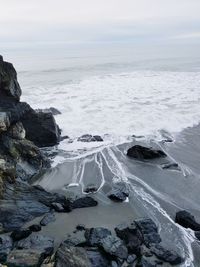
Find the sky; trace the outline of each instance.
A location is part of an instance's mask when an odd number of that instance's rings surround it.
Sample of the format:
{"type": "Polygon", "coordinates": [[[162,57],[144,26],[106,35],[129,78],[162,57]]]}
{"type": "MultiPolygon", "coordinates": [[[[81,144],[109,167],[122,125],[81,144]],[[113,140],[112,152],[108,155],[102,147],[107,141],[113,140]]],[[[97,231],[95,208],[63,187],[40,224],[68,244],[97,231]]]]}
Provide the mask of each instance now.
{"type": "Polygon", "coordinates": [[[17,43],[34,43],[38,42],[45,43],[51,43],[106,42],[122,42],[145,43],[152,42],[175,43],[200,42],[200,0],[0,0],[1,15],[0,18],[0,43],[10,44],[17,43]]]}

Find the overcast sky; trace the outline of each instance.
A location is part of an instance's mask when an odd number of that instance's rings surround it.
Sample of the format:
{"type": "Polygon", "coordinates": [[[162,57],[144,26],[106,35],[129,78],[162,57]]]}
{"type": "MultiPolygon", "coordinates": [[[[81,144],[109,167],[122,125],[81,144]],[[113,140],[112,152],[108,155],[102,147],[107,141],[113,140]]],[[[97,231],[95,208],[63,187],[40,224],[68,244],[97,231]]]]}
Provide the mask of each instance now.
{"type": "Polygon", "coordinates": [[[1,12],[0,19],[0,42],[10,43],[17,42],[144,42],[152,40],[159,42],[195,42],[200,41],[200,0],[0,0],[0,8],[1,12]]]}

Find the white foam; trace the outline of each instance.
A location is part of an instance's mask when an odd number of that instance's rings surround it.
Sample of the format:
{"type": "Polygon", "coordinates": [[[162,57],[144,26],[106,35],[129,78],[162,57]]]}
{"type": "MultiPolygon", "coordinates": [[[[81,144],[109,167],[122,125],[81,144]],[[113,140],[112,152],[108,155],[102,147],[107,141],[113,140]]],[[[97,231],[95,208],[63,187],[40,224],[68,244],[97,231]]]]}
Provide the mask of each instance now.
{"type": "MultiPolygon", "coordinates": [[[[43,108],[53,106],[61,110],[62,114],[55,117],[63,131],[63,135],[66,134],[73,138],[77,137],[83,134],[97,134],[101,135],[108,134],[109,138],[118,142],[120,137],[133,134],[140,135],[155,134],[158,130],[163,129],[170,132],[178,132],[187,127],[195,124],[200,121],[200,72],[177,72],[135,71],[133,72],[92,77],[84,79],[77,83],[71,83],[60,86],[45,88],[39,87],[32,90],[26,88],[26,100],[35,107],[43,108]],[[27,94],[28,90],[31,91],[27,94]]],[[[71,150],[74,146],[78,149],[77,145],[83,146],[80,142],[70,145],[64,142],[62,147],[66,150],[71,150]]]]}

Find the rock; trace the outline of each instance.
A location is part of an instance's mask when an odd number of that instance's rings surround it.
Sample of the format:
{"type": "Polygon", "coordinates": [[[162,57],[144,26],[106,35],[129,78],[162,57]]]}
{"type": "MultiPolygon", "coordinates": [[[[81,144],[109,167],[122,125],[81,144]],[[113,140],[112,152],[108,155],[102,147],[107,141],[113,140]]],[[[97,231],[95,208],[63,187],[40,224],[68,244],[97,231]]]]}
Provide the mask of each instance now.
{"type": "Polygon", "coordinates": [[[164,152],[160,150],[156,150],[151,148],[145,147],[138,145],[136,145],[128,149],[127,154],[129,157],[141,160],[146,159],[144,160],[149,160],[159,158],[168,156],[164,153],[164,152]]]}
{"type": "MultiPolygon", "coordinates": [[[[66,135],[64,136],[60,136],[60,142],[66,140],[66,139],[70,139],[70,137],[66,135]]],[[[72,139],[71,142],[73,142],[72,139]]],[[[69,141],[68,140],[68,142],[69,142],[69,141]]]]}
{"type": "Polygon", "coordinates": [[[84,193],[90,194],[94,193],[98,191],[98,189],[95,185],[91,184],[89,185],[84,189],[84,193]]]}
{"type": "Polygon", "coordinates": [[[136,255],[140,254],[140,247],[143,241],[143,237],[141,233],[135,223],[132,223],[129,225],[125,223],[118,225],[115,229],[115,231],[118,237],[124,241],[128,249],[133,253],[138,254],[136,255]]]}
{"type": "Polygon", "coordinates": [[[53,222],[57,219],[56,218],[54,213],[49,213],[47,214],[46,214],[40,222],[41,227],[42,226],[45,226],[52,222],[53,222]]]}
{"type": "Polygon", "coordinates": [[[7,131],[10,125],[10,121],[9,116],[7,112],[0,112],[0,133],[7,131]]]}
{"type": "Polygon", "coordinates": [[[5,62],[4,63],[3,58],[1,55],[0,60],[0,98],[6,96],[16,101],[19,101],[21,94],[21,89],[17,80],[17,74],[12,64],[7,62],[5,62]]]}
{"type": "Polygon", "coordinates": [[[86,135],[83,135],[77,139],[77,141],[84,142],[102,142],[103,140],[101,136],[95,135],[94,136],[89,134],[84,134],[86,135]]]}
{"type": "Polygon", "coordinates": [[[11,138],[8,136],[2,136],[1,139],[2,145],[7,152],[7,157],[10,157],[11,161],[12,161],[16,168],[16,176],[22,180],[26,180],[39,173],[43,168],[47,168],[50,167],[50,162],[39,149],[38,147],[37,147],[31,142],[25,139],[19,140],[11,138]]]}
{"type": "Polygon", "coordinates": [[[114,236],[108,235],[108,236],[100,240],[100,245],[104,250],[107,253],[111,256],[114,257],[122,259],[127,259],[128,255],[128,251],[126,247],[123,242],[119,238],[114,236]]]}
{"type": "Polygon", "coordinates": [[[0,263],[4,263],[7,259],[7,257],[10,252],[13,248],[13,241],[9,235],[7,234],[1,234],[0,237],[0,263]]]}
{"type": "Polygon", "coordinates": [[[87,255],[91,263],[90,267],[106,267],[110,266],[109,261],[102,252],[95,248],[96,249],[88,248],[85,250],[87,251],[87,255]]]}
{"type": "Polygon", "coordinates": [[[148,245],[153,244],[160,243],[161,241],[160,235],[158,234],[158,230],[156,224],[150,219],[138,219],[140,220],[135,220],[135,223],[141,232],[142,234],[145,245],[150,246],[148,245]]]}
{"type": "Polygon", "coordinates": [[[65,210],[63,206],[61,205],[63,204],[57,203],[52,203],[51,206],[55,211],[60,212],[64,212],[65,210]]]}
{"type": "Polygon", "coordinates": [[[17,241],[21,240],[22,239],[26,238],[33,232],[29,229],[25,229],[21,230],[16,230],[11,233],[11,237],[15,243],[16,240],[17,241]]]}
{"type": "Polygon", "coordinates": [[[60,140],[60,130],[56,123],[52,113],[42,112],[41,111],[37,112],[31,109],[26,113],[21,120],[26,132],[26,138],[31,141],[36,145],[40,147],[45,147],[57,145],[60,140]]]}
{"type": "Polygon", "coordinates": [[[49,107],[51,108],[41,109],[36,109],[36,112],[41,112],[50,113],[50,112],[55,116],[61,114],[61,112],[57,109],[53,107],[49,107]]]}
{"type": "Polygon", "coordinates": [[[180,264],[183,262],[183,258],[176,253],[175,251],[168,249],[164,248],[163,246],[159,244],[155,244],[155,245],[151,247],[151,252],[156,255],[158,259],[162,260],[162,261],[170,263],[171,265],[175,265],[180,264]]]}
{"type": "Polygon", "coordinates": [[[118,202],[122,202],[126,200],[126,199],[129,195],[129,189],[127,184],[123,182],[117,182],[119,183],[115,183],[112,190],[111,191],[108,195],[109,198],[114,201],[118,202]]]}
{"type": "Polygon", "coordinates": [[[18,122],[11,127],[10,128],[8,132],[8,136],[9,136],[14,139],[20,140],[25,138],[26,132],[25,134],[25,130],[21,122],[18,122]]]}
{"type": "Polygon", "coordinates": [[[39,186],[31,186],[26,183],[19,182],[15,182],[15,184],[7,184],[6,189],[4,195],[4,200],[0,200],[0,223],[2,223],[6,231],[10,231],[18,229],[23,226],[25,222],[31,221],[35,217],[43,215],[49,212],[51,207],[51,204],[55,202],[63,204],[66,200],[65,197],[58,194],[53,193],[49,193],[39,186]]]}
{"type": "Polygon", "coordinates": [[[76,227],[77,230],[79,231],[83,231],[87,228],[84,227],[86,226],[82,224],[78,224],[76,227]]]}
{"type": "Polygon", "coordinates": [[[154,259],[150,258],[149,258],[142,256],[139,264],[136,265],[136,267],[158,267],[158,266],[154,259]]]}
{"type": "Polygon", "coordinates": [[[35,249],[33,250],[30,249],[22,250],[14,249],[9,255],[6,264],[11,267],[34,267],[41,266],[42,263],[45,257],[43,255],[40,251],[35,249]]]}
{"type": "Polygon", "coordinates": [[[184,210],[180,211],[176,213],[175,222],[184,227],[185,228],[189,228],[195,231],[200,231],[200,224],[196,222],[195,217],[188,212],[184,210]]]}
{"type": "Polygon", "coordinates": [[[119,266],[116,261],[112,261],[111,263],[111,267],[119,267],[119,266]]]}
{"type": "Polygon", "coordinates": [[[39,234],[35,233],[32,233],[30,236],[25,239],[18,241],[17,245],[16,243],[16,248],[19,249],[23,250],[27,250],[31,249],[32,250],[36,250],[40,251],[45,258],[52,255],[54,248],[54,242],[53,238],[39,234]]]}
{"type": "Polygon", "coordinates": [[[30,231],[34,232],[38,232],[42,230],[40,229],[42,229],[40,225],[34,224],[29,227],[30,231]]]}
{"type": "Polygon", "coordinates": [[[98,246],[103,238],[107,238],[106,237],[111,235],[111,231],[105,228],[99,227],[98,228],[94,228],[86,229],[85,236],[85,237],[87,241],[88,245],[93,246],[98,246]]]}
{"type": "Polygon", "coordinates": [[[180,170],[179,165],[176,163],[166,163],[168,164],[163,164],[162,167],[162,169],[169,169],[176,170],[180,170]]]}
{"type": "Polygon", "coordinates": [[[64,246],[70,246],[68,247],[75,246],[85,246],[86,242],[85,233],[82,231],[79,231],[75,232],[71,233],[73,234],[69,234],[63,243],[66,245],[64,246]]]}
{"type": "Polygon", "coordinates": [[[61,244],[56,253],[55,260],[55,267],[90,267],[91,265],[90,261],[84,248],[76,247],[70,247],[66,246],[63,244],[61,244]]]}
{"type": "Polygon", "coordinates": [[[87,196],[88,197],[83,197],[79,198],[72,202],[74,203],[71,204],[72,208],[72,209],[81,208],[93,207],[98,205],[98,202],[92,198],[87,196]]]}
{"type": "Polygon", "coordinates": [[[127,259],[127,263],[130,264],[131,264],[136,261],[137,257],[135,254],[131,254],[133,255],[129,255],[127,259]]]}

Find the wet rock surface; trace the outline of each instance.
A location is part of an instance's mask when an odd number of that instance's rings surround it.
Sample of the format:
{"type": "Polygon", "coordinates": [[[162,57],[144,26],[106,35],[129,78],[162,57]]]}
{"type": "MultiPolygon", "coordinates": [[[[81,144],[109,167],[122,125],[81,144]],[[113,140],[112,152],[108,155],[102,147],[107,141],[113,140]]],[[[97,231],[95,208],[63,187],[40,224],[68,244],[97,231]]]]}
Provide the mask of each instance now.
{"type": "Polygon", "coordinates": [[[164,157],[168,156],[161,150],[157,150],[152,148],[144,147],[140,145],[136,145],[128,149],[127,154],[129,157],[141,160],[150,160],[158,158],[164,157]]]}
{"type": "Polygon", "coordinates": [[[182,226],[186,228],[189,228],[195,231],[200,231],[200,224],[197,222],[196,221],[194,216],[188,212],[184,210],[182,211],[180,211],[176,213],[175,222],[182,226]]]}
{"type": "Polygon", "coordinates": [[[103,138],[102,137],[98,135],[93,135],[95,136],[88,134],[84,134],[86,135],[83,135],[77,139],[78,141],[83,142],[103,142],[103,138]]]}
{"type": "Polygon", "coordinates": [[[112,200],[118,202],[122,202],[126,200],[126,199],[129,195],[129,189],[128,184],[127,184],[123,182],[119,182],[114,184],[112,189],[110,193],[109,191],[108,197],[112,200]]]}

